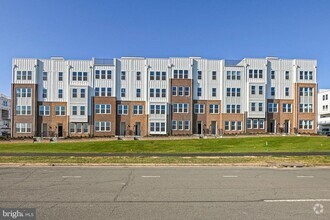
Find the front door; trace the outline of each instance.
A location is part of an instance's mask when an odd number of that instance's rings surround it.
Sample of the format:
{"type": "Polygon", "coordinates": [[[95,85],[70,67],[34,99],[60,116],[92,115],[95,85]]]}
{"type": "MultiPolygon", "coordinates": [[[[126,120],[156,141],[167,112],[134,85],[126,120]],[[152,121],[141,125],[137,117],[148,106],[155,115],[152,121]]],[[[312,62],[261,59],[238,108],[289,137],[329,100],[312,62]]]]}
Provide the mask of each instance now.
{"type": "Polygon", "coordinates": [[[63,137],[63,125],[62,124],[58,124],[58,137],[63,137]]]}
{"type": "Polygon", "coordinates": [[[216,133],[217,126],[216,125],[216,121],[211,121],[211,133],[215,135],[216,133]]]}
{"type": "Polygon", "coordinates": [[[120,134],[121,136],[125,136],[126,134],[126,123],[125,122],[121,122],[120,125],[120,134]]]}
{"type": "Polygon", "coordinates": [[[43,123],[42,126],[42,137],[47,137],[48,135],[48,127],[47,123],[43,123]]]}
{"type": "Polygon", "coordinates": [[[202,134],[202,122],[201,121],[197,121],[197,134],[202,134]]]}
{"type": "Polygon", "coordinates": [[[285,120],[284,126],[285,124],[284,128],[284,132],[288,134],[289,132],[290,134],[290,121],[289,120],[285,120]]]}
{"type": "Polygon", "coordinates": [[[272,133],[276,133],[276,121],[275,120],[271,120],[269,126],[269,132],[272,133]]]}
{"type": "Polygon", "coordinates": [[[141,134],[141,123],[140,122],[136,122],[135,125],[135,136],[140,136],[141,134]]]}

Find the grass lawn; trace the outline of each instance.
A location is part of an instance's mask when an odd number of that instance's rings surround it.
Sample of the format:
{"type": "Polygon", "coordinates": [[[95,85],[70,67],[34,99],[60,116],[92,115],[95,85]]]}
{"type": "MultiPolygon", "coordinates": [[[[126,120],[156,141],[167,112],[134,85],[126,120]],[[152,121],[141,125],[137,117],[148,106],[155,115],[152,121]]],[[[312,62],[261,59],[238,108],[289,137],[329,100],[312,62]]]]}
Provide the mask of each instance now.
{"type": "Polygon", "coordinates": [[[233,138],[203,139],[177,140],[150,140],[128,141],[86,141],[85,143],[83,138],[81,142],[37,143],[20,143],[0,142],[0,152],[50,152],[54,153],[59,152],[91,152],[95,153],[99,152],[120,153],[150,153],[154,152],[159,153],[180,153],[209,152],[288,152],[321,151],[330,151],[330,138],[317,136],[313,137],[299,136],[290,137],[284,136],[276,137],[255,137],[233,138]]]}

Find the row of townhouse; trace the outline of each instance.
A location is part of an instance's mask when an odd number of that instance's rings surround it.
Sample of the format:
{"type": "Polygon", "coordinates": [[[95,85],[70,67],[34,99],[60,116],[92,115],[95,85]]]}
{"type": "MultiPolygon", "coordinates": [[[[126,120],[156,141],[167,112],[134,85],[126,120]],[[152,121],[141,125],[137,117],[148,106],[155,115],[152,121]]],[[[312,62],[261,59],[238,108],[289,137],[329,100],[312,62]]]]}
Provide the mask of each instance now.
{"type": "Polygon", "coordinates": [[[209,60],[198,57],[180,58],[158,58],[124,57],[116,59],[66,60],[62,57],[53,57],[49,59],[13,59],[12,74],[12,95],[13,99],[12,118],[12,137],[25,136],[99,136],[132,135],[140,136],[153,135],[174,135],[211,134],[216,135],[250,133],[316,133],[317,125],[317,103],[316,60],[282,59],[271,57],[260,59],[246,58],[238,61],[224,60],[209,60]]]}
{"type": "Polygon", "coordinates": [[[318,129],[320,133],[330,132],[330,89],[321,89],[318,94],[318,129]]]}

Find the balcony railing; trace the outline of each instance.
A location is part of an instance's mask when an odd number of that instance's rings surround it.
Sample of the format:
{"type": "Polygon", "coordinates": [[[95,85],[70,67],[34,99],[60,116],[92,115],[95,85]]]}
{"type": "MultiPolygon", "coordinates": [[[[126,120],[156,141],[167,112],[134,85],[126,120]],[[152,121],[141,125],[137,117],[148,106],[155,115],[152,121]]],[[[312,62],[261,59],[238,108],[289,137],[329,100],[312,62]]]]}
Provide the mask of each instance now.
{"type": "Polygon", "coordinates": [[[321,125],[330,125],[330,118],[325,119],[323,118],[324,119],[319,119],[318,124],[321,125]]]}

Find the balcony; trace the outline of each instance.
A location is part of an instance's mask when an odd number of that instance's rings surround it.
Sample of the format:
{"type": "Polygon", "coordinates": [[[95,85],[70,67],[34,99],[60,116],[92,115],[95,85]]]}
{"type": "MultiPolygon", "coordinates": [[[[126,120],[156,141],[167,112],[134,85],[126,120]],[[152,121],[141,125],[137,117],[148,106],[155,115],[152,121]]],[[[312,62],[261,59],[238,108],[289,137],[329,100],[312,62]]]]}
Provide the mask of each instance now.
{"type": "Polygon", "coordinates": [[[321,125],[330,125],[330,118],[321,118],[320,120],[319,118],[318,124],[321,125]]]}

